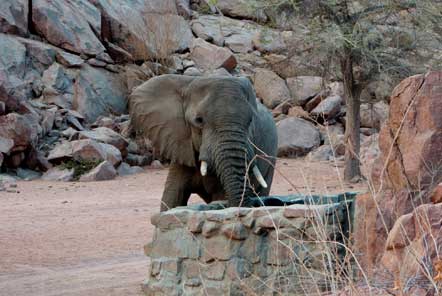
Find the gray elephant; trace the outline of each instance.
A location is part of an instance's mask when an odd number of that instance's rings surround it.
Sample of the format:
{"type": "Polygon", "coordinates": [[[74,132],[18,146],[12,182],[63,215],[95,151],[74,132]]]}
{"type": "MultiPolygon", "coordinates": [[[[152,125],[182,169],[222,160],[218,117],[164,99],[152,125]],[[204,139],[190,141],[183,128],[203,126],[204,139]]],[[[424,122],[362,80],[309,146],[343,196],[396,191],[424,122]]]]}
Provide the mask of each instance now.
{"type": "Polygon", "coordinates": [[[176,75],[163,75],[151,79],[135,89],[129,98],[129,104],[132,126],[137,134],[149,138],[162,157],[171,161],[169,172],[162,198],[161,211],[178,206],[186,205],[191,194],[196,193],[206,202],[228,199],[228,206],[251,206],[251,196],[268,196],[273,177],[275,160],[277,149],[277,136],[275,124],[271,114],[261,103],[257,102],[253,87],[247,78],[221,77],[196,77],[176,75]]]}

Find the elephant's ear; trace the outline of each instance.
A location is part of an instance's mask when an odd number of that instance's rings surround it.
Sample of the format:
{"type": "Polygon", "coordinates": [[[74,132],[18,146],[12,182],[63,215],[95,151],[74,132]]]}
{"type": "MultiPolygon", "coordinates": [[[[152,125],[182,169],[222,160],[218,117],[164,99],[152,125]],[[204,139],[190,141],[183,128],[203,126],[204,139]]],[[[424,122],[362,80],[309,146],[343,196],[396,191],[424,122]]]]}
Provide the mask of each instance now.
{"type": "Polygon", "coordinates": [[[253,86],[249,79],[245,77],[241,77],[237,79],[239,80],[245,94],[246,94],[247,100],[249,103],[254,109],[255,110],[257,109],[256,94],[254,90],[253,86]]]}
{"type": "Polygon", "coordinates": [[[132,128],[140,135],[147,137],[151,140],[156,150],[160,152],[161,156],[173,162],[188,166],[195,166],[195,156],[192,144],[191,129],[185,119],[185,112],[184,107],[185,99],[183,95],[185,89],[195,78],[189,76],[173,75],[163,75],[151,79],[135,89],[129,98],[129,107],[130,111],[132,128]]]}

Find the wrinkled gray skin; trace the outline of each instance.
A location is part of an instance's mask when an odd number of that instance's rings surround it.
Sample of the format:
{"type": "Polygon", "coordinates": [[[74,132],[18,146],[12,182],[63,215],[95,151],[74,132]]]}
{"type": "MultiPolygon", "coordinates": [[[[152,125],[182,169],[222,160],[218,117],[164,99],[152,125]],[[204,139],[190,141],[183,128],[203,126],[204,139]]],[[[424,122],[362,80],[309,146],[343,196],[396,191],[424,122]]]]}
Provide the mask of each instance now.
{"type": "Polygon", "coordinates": [[[149,138],[163,157],[170,160],[171,164],[162,198],[162,211],[179,206],[185,206],[192,192],[198,194],[208,203],[215,200],[227,199],[229,206],[251,206],[250,201],[247,197],[268,195],[272,181],[277,147],[277,137],[275,124],[269,111],[257,101],[251,84],[246,78],[214,77],[207,78],[173,75],[162,75],[149,80],[135,89],[129,99],[132,126],[138,134],[149,138]],[[252,164],[257,164],[269,188],[261,187],[252,172],[252,164]],[[200,172],[200,165],[203,160],[208,163],[208,174],[203,177],[200,172]]]}

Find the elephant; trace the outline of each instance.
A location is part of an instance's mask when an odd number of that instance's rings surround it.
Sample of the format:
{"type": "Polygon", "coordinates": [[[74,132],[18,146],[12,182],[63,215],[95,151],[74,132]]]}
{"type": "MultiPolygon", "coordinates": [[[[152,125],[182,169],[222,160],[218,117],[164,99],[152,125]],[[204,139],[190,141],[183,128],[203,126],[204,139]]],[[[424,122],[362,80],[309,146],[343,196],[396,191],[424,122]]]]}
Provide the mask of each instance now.
{"type": "Polygon", "coordinates": [[[258,196],[268,196],[273,177],[277,150],[277,135],[276,128],[272,115],[266,107],[257,101],[251,82],[245,77],[200,77],[170,74],[153,77],[135,88],[129,97],[129,106],[131,125],[138,136],[147,137],[152,143],[155,150],[165,159],[170,161],[169,171],[162,197],[161,212],[179,206],[186,206],[191,194],[196,193],[207,203],[219,200],[227,200],[227,206],[252,206],[250,200],[258,196]]]}

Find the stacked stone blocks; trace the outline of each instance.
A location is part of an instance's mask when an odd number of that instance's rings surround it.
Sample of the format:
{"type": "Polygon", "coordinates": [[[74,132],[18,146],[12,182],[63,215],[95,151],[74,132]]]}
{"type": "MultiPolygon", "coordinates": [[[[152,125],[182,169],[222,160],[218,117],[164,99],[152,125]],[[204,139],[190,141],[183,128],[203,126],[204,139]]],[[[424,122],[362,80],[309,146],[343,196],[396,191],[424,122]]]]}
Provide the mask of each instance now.
{"type": "Polygon", "coordinates": [[[156,226],[153,241],[145,246],[145,254],[151,258],[149,277],[143,285],[146,295],[272,295],[275,293],[286,295],[302,295],[330,290],[330,283],[342,266],[346,255],[343,245],[348,235],[348,223],[351,212],[351,202],[337,202],[337,203],[317,205],[297,204],[282,207],[278,206],[271,206],[255,208],[229,208],[217,210],[208,210],[203,205],[176,208],[153,216],[151,223],[156,226]]]}

